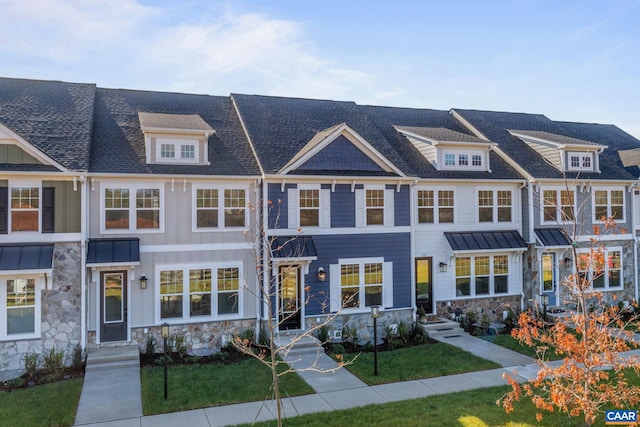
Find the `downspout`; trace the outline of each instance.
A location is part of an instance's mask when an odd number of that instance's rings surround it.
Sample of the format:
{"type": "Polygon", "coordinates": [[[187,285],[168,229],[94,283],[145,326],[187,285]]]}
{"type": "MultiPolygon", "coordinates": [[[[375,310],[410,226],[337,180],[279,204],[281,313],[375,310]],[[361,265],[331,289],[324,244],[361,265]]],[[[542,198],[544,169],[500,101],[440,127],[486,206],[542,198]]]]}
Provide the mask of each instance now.
{"type": "Polygon", "coordinates": [[[80,176],[81,188],[80,187],[81,194],[81,244],[80,248],[81,252],[81,332],[80,345],[82,349],[86,349],[87,322],[86,301],[87,294],[86,265],[86,239],[87,233],[86,226],[87,222],[86,218],[87,206],[87,193],[86,176],[80,176]]]}
{"type": "MultiPolygon", "coordinates": [[[[526,184],[527,190],[527,196],[528,198],[527,203],[528,229],[528,244],[530,248],[533,244],[534,251],[535,249],[535,226],[534,209],[533,205],[534,195],[533,184],[532,180],[528,180],[526,184]]],[[[526,303],[526,295],[524,291],[524,285],[521,291],[521,311],[524,311],[526,303]]],[[[522,263],[527,262],[523,253],[522,263]]],[[[521,270],[525,269],[523,267],[521,270]]],[[[523,281],[524,283],[524,276],[523,281]]]]}
{"type": "Polygon", "coordinates": [[[268,185],[264,178],[259,181],[262,191],[262,200],[259,204],[262,208],[255,211],[261,215],[257,222],[260,225],[257,230],[258,235],[256,240],[261,246],[258,251],[253,251],[257,255],[261,254],[261,260],[256,260],[256,268],[262,268],[262,280],[257,284],[260,288],[257,293],[256,304],[256,316],[257,320],[256,325],[256,337],[260,336],[264,314],[267,310],[267,302],[263,300],[265,294],[269,299],[269,289],[264,287],[268,285],[268,277],[270,266],[265,266],[265,261],[270,261],[268,254],[266,245],[267,241],[266,235],[268,228],[268,211],[269,207],[268,200],[268,185]]]}
{"type": "MultiPolygon", "coordinates": [[[[415,187],[418,181],[414,180],[412,184],[409,185],[410,197],[410,240],[411,272],[412,276],[411,281],[411,304],[412,308],[416,309],[416,316],[417,314],[416,287],[416,279],[415,264],[416,266],[415,257],[415,226],[414,201],[415,187]]],[[[432,306],[435,301],[433,297],[432,306]]],[[[433,284],[431,284],[432,288],[433,290],[433,284]]]]}
{"type": "Polygon", "coordinates": [[[630,189],[631,209],[631,221],[632,233],[634,234],[633,245],[634,271],[634,295],[635,301],[638,301],[639,294],[638,283],[638,241],[636,231],[637,224],[636,217],[638,208],[634,188],[638,183],[632,184],[630,189]]]}

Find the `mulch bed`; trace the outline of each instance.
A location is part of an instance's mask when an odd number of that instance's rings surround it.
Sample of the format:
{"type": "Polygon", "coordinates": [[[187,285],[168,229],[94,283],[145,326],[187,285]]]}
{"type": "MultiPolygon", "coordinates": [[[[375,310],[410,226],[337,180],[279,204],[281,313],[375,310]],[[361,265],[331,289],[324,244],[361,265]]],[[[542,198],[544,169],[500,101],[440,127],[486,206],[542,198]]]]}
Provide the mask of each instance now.
{"type": "Polygon", "coordinates": [[[11,380],[0,382],[0,391],[9,391],[27,388],[54,382],[63,381],[76,378],[84,378],[85,371],[84,366],[80,368],[68,367],[58,376],[54,376],[50,371],[43,369],[38,370],[33,376],[26,373],[19,377],[11,380]]]}

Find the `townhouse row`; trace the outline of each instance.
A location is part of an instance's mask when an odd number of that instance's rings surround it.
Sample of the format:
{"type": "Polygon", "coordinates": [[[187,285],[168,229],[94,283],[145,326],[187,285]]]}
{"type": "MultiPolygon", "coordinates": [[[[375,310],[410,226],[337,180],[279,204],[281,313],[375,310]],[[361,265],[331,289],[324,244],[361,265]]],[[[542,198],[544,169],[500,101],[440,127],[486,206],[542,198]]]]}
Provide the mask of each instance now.
{"type": "Polygon", "coordinates": [[[558,122],[541,115],[452,109],[448,111],[367,106],[346,102],[232,94],[226,97],[99,88],[90,84],[0,78],[0,379],[18,374],[24,354],[51,349],[146,343],[166,321],[194,350],[221,347],[230,336],[249,328],[258,331],[268,315],[281,321],[281,330],[305,330],[337,312],[330,329],[337,334],[345,324],[358,329],[361,340],[370,340],[371,305],[381,305],[383,323],[412,322],[418,307],[437,317],[475,310],[500,320],[509,309],[523,310],[548,297],[550,306],[563,305],[562,278],[577,268],[587,276],[595,274],[572,253],[590,250],[594,226],[604,226],[603,219],[613,217],[620,229],[598,236],[608,260],[604,274],[594,276],[593,287],[620,301],[637,299],[640,141],[612,125],[558,122]],[[259,295],[262,288],[272,296],[273,311],[259,295]]]}

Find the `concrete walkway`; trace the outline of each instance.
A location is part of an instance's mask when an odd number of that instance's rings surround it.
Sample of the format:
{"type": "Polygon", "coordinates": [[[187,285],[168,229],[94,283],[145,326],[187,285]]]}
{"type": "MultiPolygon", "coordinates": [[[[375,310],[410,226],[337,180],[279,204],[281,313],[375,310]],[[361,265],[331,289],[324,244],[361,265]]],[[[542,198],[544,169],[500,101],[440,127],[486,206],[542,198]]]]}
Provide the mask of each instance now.
{"type": "MultiPolygon", "coordinates": [[[[283,399],[283,410],[286,418],[307,414],[358,407],[370,404],[378,404],[505,384],[503,373],[509,373],[523,383],[537,374],[537,366],[532,359],[515,352],[510,351],[481,339],[464,334],[436,334],[434,338],[501,364],[503,368],[439,377],[372,386],[368,386],[345,369],[325,373],[306,369],[312,366],[321,370],[334,369],[338,364],[322,352],[292,352],[284,357],[312,387],[317,393],[283,399]]],[[[163,427],[186,425],[193,427],[206,427],[223,426],[271,420],[276,417],[275,401],[253,402],[149,416],[136,415],[132,412],[124,411],[117,401],[110,402],[100,398],[108,395],[123,396],[124,390],[129,389],[126,393],[137,391],[139,400],[139,376],[123,370],[122,375],[112,371],[108,376],[128,378],[127,385],[105,381],[100,388],[97,381],[85,378],[84,397],[86,388],[88,393],[95,394],[102,404],[101,412],[110,413],[109,420],[88,422],[76,417],[76,424],[95,427],[163,427]]],[[[81,398],[78,415],[86,412],[87,399],[81,398]]],[[[126,399],[136,400],[133,395],[126,399]]]]}

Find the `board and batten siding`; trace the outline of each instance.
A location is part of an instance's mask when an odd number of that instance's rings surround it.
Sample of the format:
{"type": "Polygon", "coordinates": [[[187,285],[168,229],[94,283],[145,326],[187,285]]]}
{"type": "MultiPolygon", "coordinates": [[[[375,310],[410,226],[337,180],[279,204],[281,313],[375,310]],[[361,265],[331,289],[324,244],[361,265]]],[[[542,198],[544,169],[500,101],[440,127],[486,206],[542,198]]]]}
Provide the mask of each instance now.
{"type": "Polygon", "coordinates": [[[54,188],[54,233],[79,233],[81,230],[81,192],[84,191],[80,182],[76,182],[76,190],[74,190],[74,183],[69,181],[42,181],[42,188],[54,188]]]}
{"type": "Polygon", "coordinates": [[[16,145],[10,144],[0,144],[0,163],[11,164],[39,164],[42,163],[16,145]]]}

